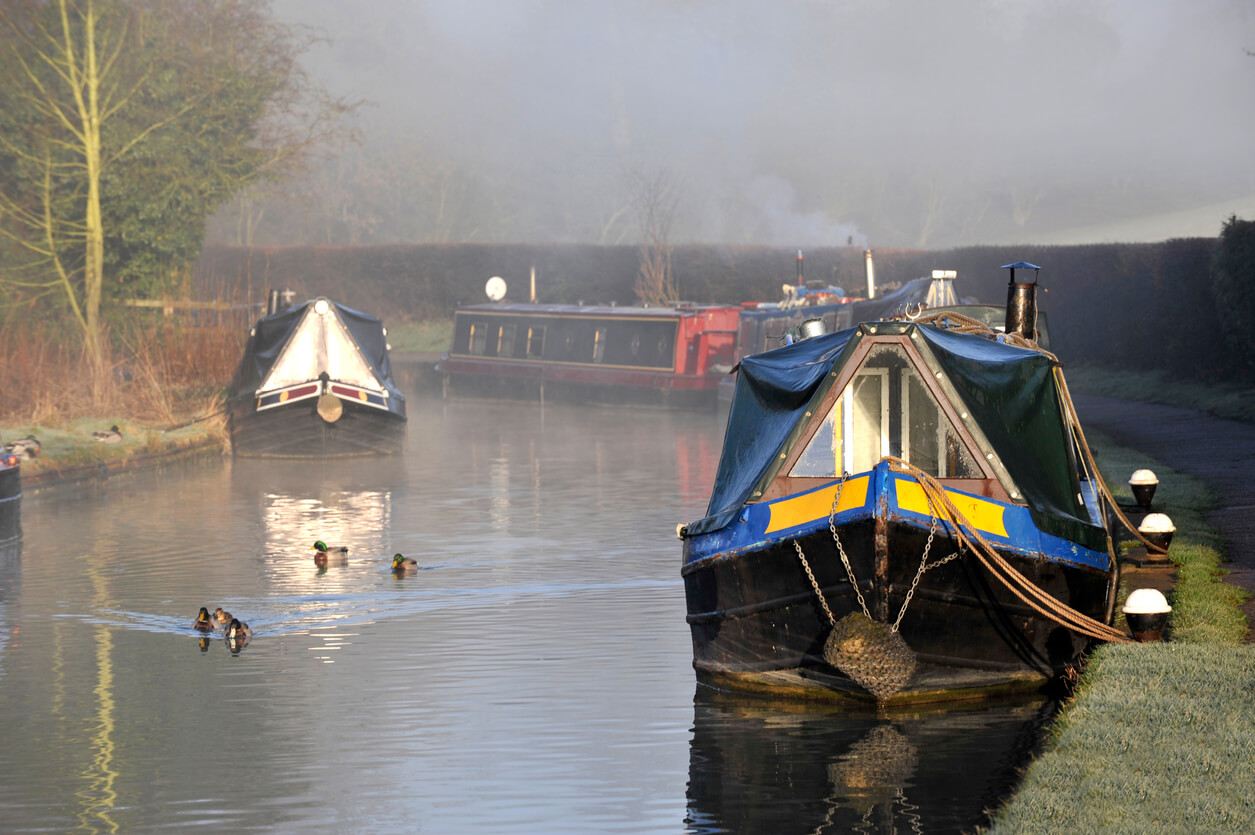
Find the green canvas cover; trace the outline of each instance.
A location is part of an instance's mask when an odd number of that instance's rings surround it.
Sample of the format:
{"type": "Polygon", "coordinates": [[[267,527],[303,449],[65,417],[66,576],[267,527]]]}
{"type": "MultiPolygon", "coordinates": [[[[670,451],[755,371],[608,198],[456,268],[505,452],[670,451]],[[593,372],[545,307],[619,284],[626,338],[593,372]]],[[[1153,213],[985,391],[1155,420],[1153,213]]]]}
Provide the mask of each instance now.
{"type": "MultiPolygon", "coordinates": [[[[996,340],[910,323],[895,323],[895,333],[919,336],[910,340],[929,370],[941,373],[958,409],[972,414],[970,427],[983,455],[992,452],[1027,504],[1039,529],[1095,549],[1105,550],[1106,533],[1092,524],[1081,500],[1071,437],[1050,357],[996,340]]],[[[823,399],[860,341],[872,337],[863,328],[851,328],[745,358],[740,365],[721,459],[707,517],[688,526],[690,535],[721,529],[774,478],[782,460],[781,453],[788,453],[811,419],[805,415],[823,399]]]]}

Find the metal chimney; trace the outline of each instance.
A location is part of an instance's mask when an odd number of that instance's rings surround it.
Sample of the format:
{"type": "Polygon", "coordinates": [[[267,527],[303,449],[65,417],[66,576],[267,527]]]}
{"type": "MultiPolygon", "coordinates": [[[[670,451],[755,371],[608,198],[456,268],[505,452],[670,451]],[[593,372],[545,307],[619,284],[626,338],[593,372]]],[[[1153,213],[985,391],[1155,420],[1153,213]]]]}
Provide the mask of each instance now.
{"type": "Polygon", "coordinates": [[[875,297],[875,282],[873,256],[873,250],[869,249],[864,252],[865,258],[865,268],[867,287],[867,296],[870,300],[875,297]]]}
{"type": "Polygon", "coordinates": [[[1036,329],[1037,315],[1037,305],[1036,296],[1039,266],[1023,261],[1002,266],[1010,272],[1006,310],[1005,331],[1008,334],[1016,333],[1035,342],[1039,335],[1036,329]],[[1015,269],[1031,269],[1036,271],[1032,283],[1017,283],[1015,277],[1015,269]]]}

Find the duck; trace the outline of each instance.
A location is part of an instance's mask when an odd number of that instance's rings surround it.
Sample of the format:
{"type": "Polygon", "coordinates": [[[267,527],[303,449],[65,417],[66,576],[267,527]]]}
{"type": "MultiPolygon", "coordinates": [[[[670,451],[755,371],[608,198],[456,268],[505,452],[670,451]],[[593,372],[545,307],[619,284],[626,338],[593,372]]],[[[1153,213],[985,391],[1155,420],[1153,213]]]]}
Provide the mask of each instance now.
{"type": "Polygon", "coordinates": [[[212,631],[216,628],[207,607],[202,606],[193,624],[193,628],[201,632],[207,632],[212,631]]]}
{"type": "Polygon", "coordinates": [[[213,619],[215,623],[215,628],[222,628],[228,626],[234,618],[232,614],[225,611],[223,608],[219,607],[213,611],[213,619]]]}
{"type": "Polygon", "coordinates": [[[28,435],[25,439],[20,439],[9,443],[5,445],[5,449],[10,453],[27,460],[33,459],[41,452],[42,446],[39,440],[32,435],[28,435]]]}
{"type": "Polygon", "coordinates": [[[404,557],[402,554],[398,553],[394,555],[391,567],[392,571],[400,573],[416,570],[418,569],[418,562],[414,559],[404,557]]]}
{"type": "Polygon", "coordinates": [[[321,540],[317,540],[311,547],[311,549],[324,554],[338,554],[347,556],[348,550],[348,546],[329,546],[321,540]]]}
{"type": "Polygon", "coordinates": [[[116,423],[108,431],[99,431],[93,432],[93,437],[98,441],[106,443],[119,443],[123,437],[116,423]]]}
{"type": "Polygon", "coordinates": [[[315,551],[314,560],[315,564],[319,566],[325,566],[331,563],[342,564],[347,560],[348,546],[339,546],[329,547],[322,540],[318,540],[311,546],[311,550],[315,551]]]}
{"type": "Polygon", "coordinates": [[[233,618],[226,628],[224,637],[230,640],[244,640],[253,637],[253,630],[245,623],[233,618]]]}

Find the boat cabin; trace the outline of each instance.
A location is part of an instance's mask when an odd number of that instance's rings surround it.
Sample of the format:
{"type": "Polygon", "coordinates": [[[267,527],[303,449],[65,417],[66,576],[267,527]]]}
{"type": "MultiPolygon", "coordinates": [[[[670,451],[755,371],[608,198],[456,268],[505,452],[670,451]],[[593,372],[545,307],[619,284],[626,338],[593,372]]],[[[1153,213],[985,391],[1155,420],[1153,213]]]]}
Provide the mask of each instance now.
{"type": "Polygon", "coordinates": [[[719,530],[746,504],[771,501],[831,484],[833,480],[870,471],[886,456],[901,458],[955,489],[1007,503],[1028,505],[1039,528],[1074,541],[1100,543],[1104,540],[1082,495],[1074,442],[1064,410],[1052,359],[1045,354],[982,337],[906,321],[881,321],[814,338],[741,360],[724,449],[707,518],[688,526],[691,533],[719,530]]]}

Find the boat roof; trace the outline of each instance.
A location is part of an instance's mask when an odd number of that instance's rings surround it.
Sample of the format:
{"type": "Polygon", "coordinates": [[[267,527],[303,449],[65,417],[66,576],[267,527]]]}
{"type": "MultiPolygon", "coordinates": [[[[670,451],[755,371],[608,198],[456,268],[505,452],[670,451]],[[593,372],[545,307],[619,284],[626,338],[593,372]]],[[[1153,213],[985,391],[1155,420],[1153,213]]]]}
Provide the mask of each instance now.
{"type": "Polygon", "coordinates": [[[574,315],[581,316],[673,318],[678,318],[705,310],[733,308],[733,305],[685,304],[652,307],[636,306],[551,304],[543,304],[520,302],[500,302],[460,306],[455,313],[507,314],[541,316],[555,316],[574,315]]]}
{"type": "Polygon", "coordinates": [[[315,379],[325,372],[330,379],[371,388],[385,388],[396,397],[400,395],[393,380],[385,331],[381,319],[320,296],[259,319],[252,329],[231,388],[231,395],[246,394],[315,379]]]}
{"type": "Polygon", "coordinates": [[[1020,491],[1039,529],[1091,547],[1105,548],[1102,530],[1094,527],[1077,498],[1077,481],[1071,429],[1062,407],[1062,398],[1054,372],[1057,361],[1048,354],[1006,343],[995,334],[990,338],[908,321],[881,321],[818,336],[742,359],[707,517],[687,527],[693,534],[718,530],[729,523],[745,503],[757,500],[812,420],[829,389],[842,379],[842,369],[853,359],[862,340],[905,336],[911,349],[937,378],[956,408],[972,415],[971,433],[1020,491]]]}

